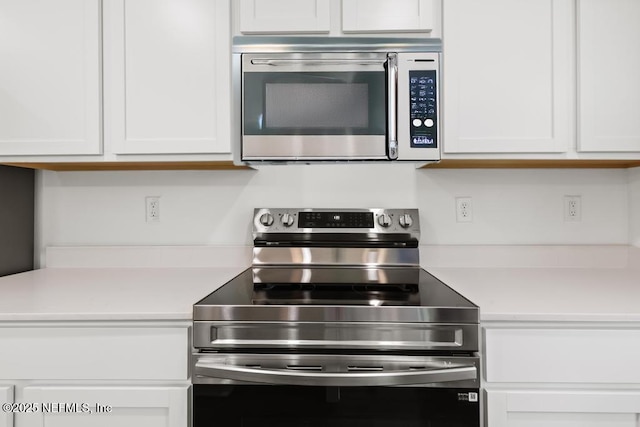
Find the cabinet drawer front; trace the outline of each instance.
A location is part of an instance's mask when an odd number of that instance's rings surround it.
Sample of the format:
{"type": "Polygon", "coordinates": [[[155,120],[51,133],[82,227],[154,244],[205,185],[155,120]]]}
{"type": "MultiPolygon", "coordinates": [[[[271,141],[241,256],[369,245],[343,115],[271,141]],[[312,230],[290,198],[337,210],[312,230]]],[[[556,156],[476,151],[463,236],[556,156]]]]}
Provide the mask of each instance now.
{"type": "Polygon", "coordinates": [[[184,327],[52,327],[48,328],[10,327],[0,329],[0,340],[2,347],[0,354],[0,378],[53,380],[58,379],[151,380],[155,379],[172,380],[183,380],[188,378],[188,356],[189,350],[188,329],[184,327]]]}
{"type": "Polygon", "coordinates": [[[486,378],[488,382],[571,383],[616,383],[627,384],[640,383],[640,370],[636,362],[640,359],[640,331],[620,329],[583,329],[575,328],[551,329],[541,328],[523,329],[485,329],[486,359],[486,378]]]}
{"type": "Polygon", "coordinates": [[[33,387],[29,386],[24,389],[24,402],[35,402],[39,404],[40,410],[34,413],[19,414],[16,423],[24,427],[41,427],[132,426],[141,427],[150,426],[183,427],[189,424],[189,386],[159,387],[140,387],[78,386],[43,386],[33,387]]]}

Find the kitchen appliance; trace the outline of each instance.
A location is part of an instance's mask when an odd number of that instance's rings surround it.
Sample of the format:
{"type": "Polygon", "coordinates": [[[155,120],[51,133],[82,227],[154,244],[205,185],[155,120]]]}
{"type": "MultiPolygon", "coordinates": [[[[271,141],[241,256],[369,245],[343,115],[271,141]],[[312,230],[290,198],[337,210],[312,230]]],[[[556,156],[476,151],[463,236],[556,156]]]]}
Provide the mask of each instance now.
{"type": "Polygon", "coordinates": [[[35,171],[31,169],[0,165],[0,276],[32,270],[34,265],[34,209],[35,201],[34,197],[35,171]]]}
{"type": "Polygon", "coordinates": [[[385,426],[478,427],[480,423],[478,338],[479,334],[479,308],[419,266],[419,215],[417,209],[255,209],[253,220],[253,265],[194,305],[192,370],[193,394],[193,426],[200,427],[214,423],[221,426],[385,426]]]}
{"type": "Polygon", "coordinates": [[[440,159],[440,139],[439,88],[441,41],[437,39],[396,39],[304,37],[295,38],[242,36],[233,39],[233,129],[235,142],[234,159],[237,163],[305,162],[328,161],[436,161],[440,159]]]}

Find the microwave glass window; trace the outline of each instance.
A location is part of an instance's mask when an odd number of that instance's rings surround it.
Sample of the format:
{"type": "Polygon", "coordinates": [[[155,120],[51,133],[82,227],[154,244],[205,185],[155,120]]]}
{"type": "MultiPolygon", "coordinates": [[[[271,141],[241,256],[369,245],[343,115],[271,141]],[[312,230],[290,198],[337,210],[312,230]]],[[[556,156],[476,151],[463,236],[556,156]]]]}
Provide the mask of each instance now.
{"type": "Polygon", "coordinates": [[[244,74],[243,126],[245,135],[386,135],[386,80],[384,72],[368,72],[249,72],[244,74]]]}
{"type": "Polygon", "coordinates": [[[266,83],[266,89],[265,124],[266,128],[294,128],[298,127],[311,128],[368,128],[368,85],[364,83],[266,83]]]}

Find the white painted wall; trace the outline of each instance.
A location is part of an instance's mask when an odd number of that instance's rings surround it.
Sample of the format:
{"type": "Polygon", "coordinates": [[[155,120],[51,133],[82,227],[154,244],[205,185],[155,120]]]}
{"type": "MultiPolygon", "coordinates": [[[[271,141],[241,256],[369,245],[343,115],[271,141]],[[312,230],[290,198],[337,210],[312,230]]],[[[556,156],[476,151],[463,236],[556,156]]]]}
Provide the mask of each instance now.
{"type": "MultiPolygon", "coordinates": [[[[367,165],[269,166],[256,171],[43,172],[40,176],[39,200],[40,212],[39,247],[66,245],[250,245],[250,220],[254,207],[419,207],[421,214],[422,240],[423,244],[628,244],[630,237],[629,172],[621,170],[417,170],[411,165],[401,164],[367,165]],[[566,194],[582,196],[582,222],[564,223],[562,196],[566,194]],[[456,223],[454,198],[458,196],[472,196],[474,222],[456,223]],[[145,196],[159,196],[161,221],[157,223],[145,223],[145,196]]],[[[635,187],[639,187],[640,173],[634,172],[635,187]]]]}
{"type": "Polygon", "coordinates": [[[630,243],[640,248],[640,167],[639,167],[628,170],[629,180],[629,209],[630,231],[630,243]]]}

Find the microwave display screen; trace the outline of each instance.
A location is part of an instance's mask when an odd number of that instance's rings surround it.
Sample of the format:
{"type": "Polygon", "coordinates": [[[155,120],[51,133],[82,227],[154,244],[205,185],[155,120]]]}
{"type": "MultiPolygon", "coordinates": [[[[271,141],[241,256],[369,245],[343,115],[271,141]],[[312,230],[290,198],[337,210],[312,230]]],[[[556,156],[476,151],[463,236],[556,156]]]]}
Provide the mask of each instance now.
{"type": "Polygon", "coordinates": [[[270,83],[266,85],[266,93],[265,124],[267,128],[368,128],[368,85],[363,83],[270,83]]]}

